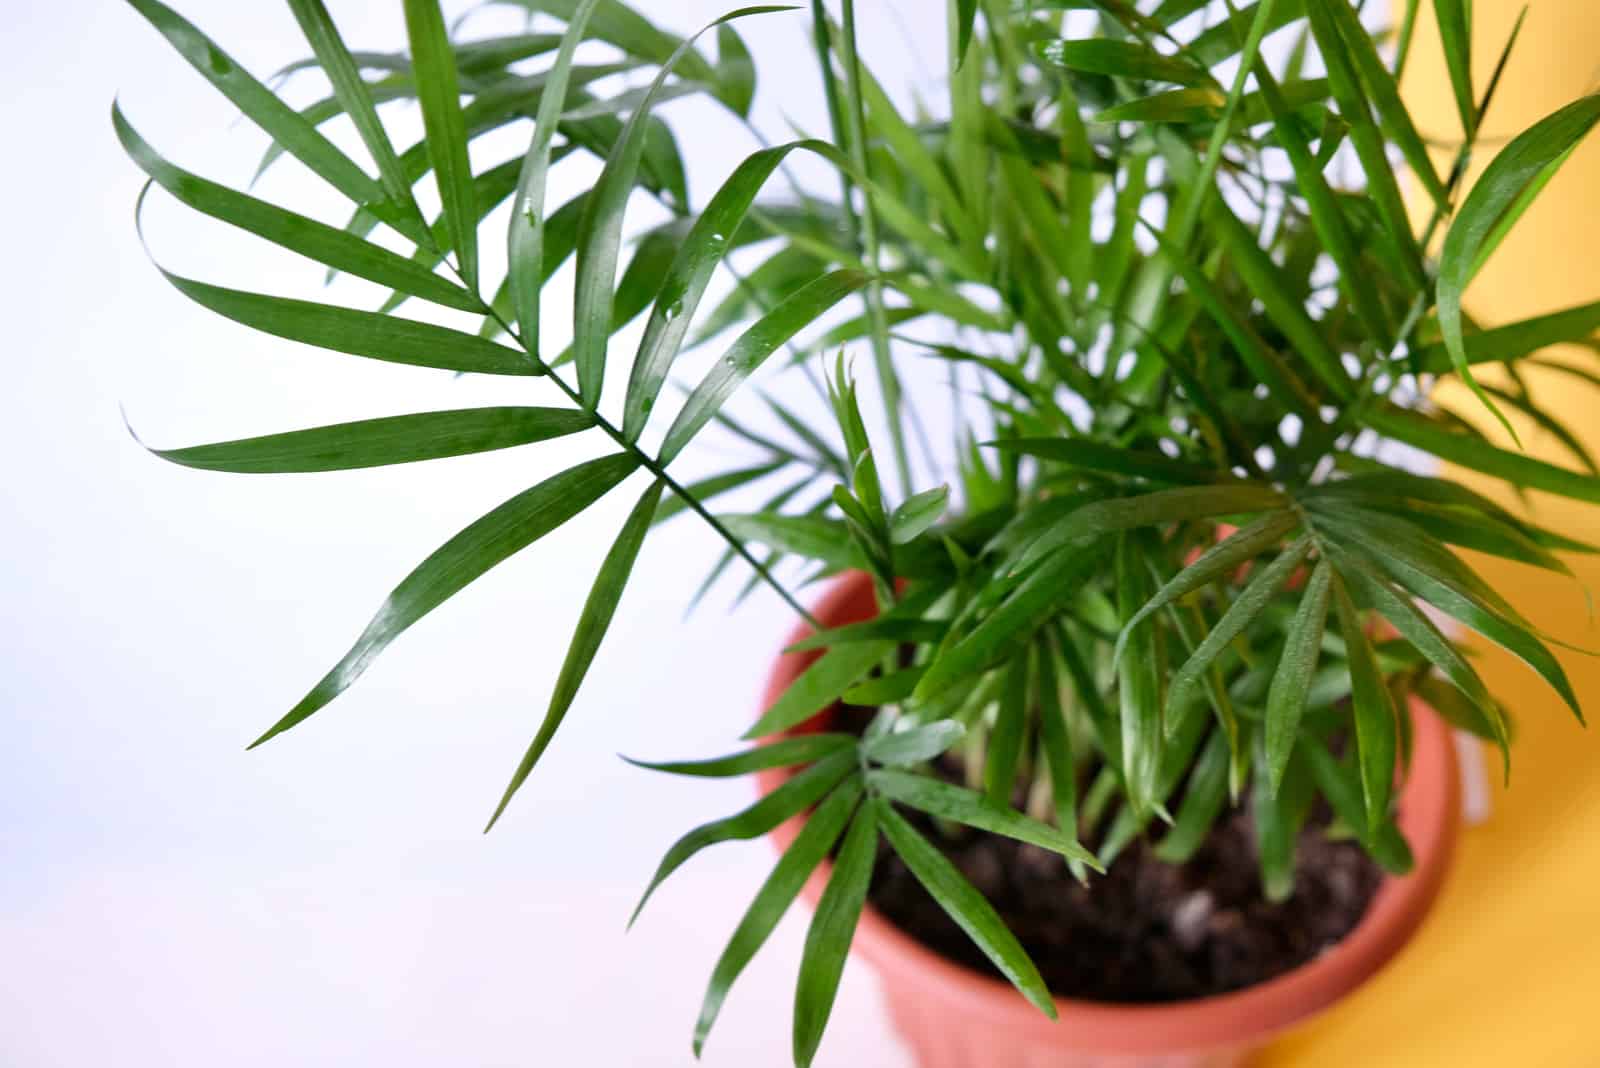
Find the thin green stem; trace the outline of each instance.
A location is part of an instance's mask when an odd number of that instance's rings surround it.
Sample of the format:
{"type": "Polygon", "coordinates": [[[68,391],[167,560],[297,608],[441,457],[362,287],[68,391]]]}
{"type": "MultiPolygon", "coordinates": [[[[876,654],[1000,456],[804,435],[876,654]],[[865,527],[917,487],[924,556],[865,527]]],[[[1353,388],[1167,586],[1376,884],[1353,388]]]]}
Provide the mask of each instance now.
{"type": "MultiPolygon", "coordinates": [[[[901,410],[902,397],[889,343],[889,330],[880,276],[880,244],[876,212],[870,192],[861,199],[860,226],[864,257],[873,276],[864,293],[871,330],[872,346],[902,493],[908,497],[913,489],[901,410]]],[[[854,165],[867,182],[871,183],[871,170],[866,147],[864,100],[861,90],[861,69],[857,44],[854,0],[843,0],[843,52],[848,100],[847,118],[850,134],[847,149],[854,165]]]]}

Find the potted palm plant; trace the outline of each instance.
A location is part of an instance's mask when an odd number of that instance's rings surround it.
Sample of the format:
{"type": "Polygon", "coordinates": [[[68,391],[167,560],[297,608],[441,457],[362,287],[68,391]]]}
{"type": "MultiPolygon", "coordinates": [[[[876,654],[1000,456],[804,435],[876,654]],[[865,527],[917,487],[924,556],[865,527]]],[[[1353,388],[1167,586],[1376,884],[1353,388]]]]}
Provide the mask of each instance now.
{"type": "Polygon", "coordinates": [[[1600,95],[1577,100],[1499,147],[1477,143],[1501,70],[1475,77],[1466,0],[1434,4],[1464,136],[1440,166],[1396,91],[1418,10],[1375,33],[1346,0],[951,0],[947,96],[923,116],[903,113],[861,54],[853,4],[741,8],[684,40],[618,0],[510,0],[531,15],[527,31],[477,39],[447,24],[436,0],[404,0],[405,52],[350,52],[321,0],[289,0],[304,35],[328,93],[297,110],[161,0],[129,3],[270,139],[351,201],[340,227],[199,176],[164,158],[116,108],[115,133],[149,183],[192,209],[393,292],[378,310],[236,290],[162,271],[192,301],[248,327],[339,353],[459,374],[522,377],[551,404],[425,412],[156,452],[167,461],[220,472],[306,472],[427,461],[587,433],[601,454],[537,483],[463,529],[403,578],[344,657],[257,741],[294,727],[329,705],[396,636],[496,565],[628,483],[636,499],[584,602],[546,713],[489,822],[497,821],[570,711],[652,528],[691,512],[726,548],[713,576],[738,566],[793,607],[799,622],[745,749],[717,759],[646,765],[675,774],[758,777],[758,801],[675,842],[643,896],[708,845],[773,835],[782,853],[718,960],[693,1039],[697,1052],[738,974],[802,893],[815,901],[794,1003],[794,1061],[812,1062],[853,940],[884,970],[891,1009],[925,1065],[1223,1064],[1355,988],[1402,945],[1440,885],[1456,827],[1452,726],[1509,752],[1512,725],[1457,638],[1457,624],[1511,651],[1580,713],[1548,637],[1474,573],[1457,548],[1566,572],[1560,553],[1592,551],[1453,482],[1394,462],[1396,444],[1533,489],[1600,504],[1600,478],[1499,447],[1428,396],[1437,377],[1459,375],[1487,407],[1563,435],[1516,374],[1545,345],[1588,337],[1600,324],[1600,303],[1488,328],[1463,313],[1462,290],[1565,157],[1600,119],[1600,95]],[[735,27],[752,17],[791,19],[813,45],[832,130],[755,151],[700,206],[690,202],[683,163],[704,131],[674,128],[657,109],[673,96],[702,94],[747,125],[759,69],[735,27]],[[678,456],[707,429],[743,439],[749,462],[693,481],[676,475],[678,456]],[[958,420],[950,449],[927,447],[908,385],[946,383],[958,420]],[[545,195],[554,167],[583,155],[604,163],[593,186],[559,206],[545,195]],[[530,119],[527,151],[475,171],[468,148],[530,119]],[[837,184],[777,191],[775,177],[796,154],[820,159],[837,184]],[[425,136],[409,147],[391,141],[390,101],[418,104],[425,136]],[[574,298],[553,329],[540,297],[571,258],[574,298]],[[728,410],[764,368],[766,433],[728,410]],[[825,398],[828,420],[796,415],[791,389],[825,398]],[[630,206],[650,199],[669,221],[630,229],[630,206]],[[1494,157],[1469,193],[1462,177],[1478,152],[1494,157]],[[813,611],[796,585],[830,582],[813,611]]]}

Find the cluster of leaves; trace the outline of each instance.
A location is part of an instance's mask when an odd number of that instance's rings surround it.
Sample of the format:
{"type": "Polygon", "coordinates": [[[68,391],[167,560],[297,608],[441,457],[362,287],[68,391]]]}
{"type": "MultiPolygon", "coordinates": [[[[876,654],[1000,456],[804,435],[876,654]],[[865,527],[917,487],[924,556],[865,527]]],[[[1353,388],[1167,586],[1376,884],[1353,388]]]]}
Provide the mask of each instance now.
{"type": "Polygon", "coordinates": [[[1506,750],[1510,724],[1439,614],[1514,652],[1579,713],[1574,692],[1543,635],[1455,554],[1458,547],[1568,574],[1558,553],[1592,550],[1527,522],[1461,485],[1381,463],[1378,445],[1393,441],[1524,488],[1600,504],[1600,481],[1576,437],[1540,406],[1517,369],[1553,343],[1585,341],[1600,325],[1600,302],[1485,330],[1462,312],[1462,291],[1568,154],[1600,119],[1600,95],[1564,107],[1502,147],[1468,195],[1459,189],[1504,65],[1475,80],[1466,0],[1434,3],[1464,135],[1446,172],[1438,168],[1397,90],[1419,5],[1406,4],[1395,34],[1372,34],[1347,0],[950,0],[949,96],[934,117],[903,115],[860,54],[852,0],[808,12],[832,134],[760,149],[741,163],[699,211],[690,204],[677,137],[656,106],[699,93],[748,126],[756,68],[733,22],[780,8],[743,8],[715,22],[716,60],[617,0],[504,0],[565,29],[455,41],[435,0],[405,0],[406,53],[349,52],[320,0],[289,0],[313,53],[332,95],[297,111],[159,0],[129,2],[273,141],[263,167],[291,155],[353,203],[348,224],[333,227],[170,164],[116,110],[116,135],[152,183],[191,208],[394,293],[376,312],[229,289],[163,272],[191,300],[246,326],[336,352],[453,372],[533,377],[563,404],[422,413],[159,452],[193,468],[247,472],[324,471],[458,456],[589,431],[611,451],[538,483],[465,528],[404,578],[345,657],[261,741],[297,724],[334,700],[397,635],[481,575],[640,473],[649,481],[600,568],[542,723],[494,816],[525,781],[573,703],[652,525],[692,511],[728,545],[707,583],[741,560],[813,625],[778,572],[797,563],[808,580],[858,569],[871,576],[883,611],[877,620],[817,631],[796,648],[820,654],[748,735],[779,739],[717,761],[649,766],[702,777],[799,768],[783,786],[740,813],[689,832],[663,859],[650,890],[698,851],[812,813],[753,901],[716,968],[694,1042],[699,1049],[731,984],[821,863],[835,860],[804,950],[795,1014],[795,1060],[807,1065],[817,1048],[882,839],[1028,999],[1053,1014],[1049,992],[1004,922],[896,806],[1054,849],[1081,878],[1155,827],[1162,858],[1189,858],[1229,803],[1252,806],[1266,896],[1291,894],[1294,842],[1316,797],[1391,872],[1411,864],[1395,819],[1395,768],[1408,760],[1413,697],[1506,750]],[[899,369],[908,362],[946,379],[965,416],[949,464],[958,486],[917,491],[899,369]],[[1454,374],[1499,415],[1503,406],[1567,442],[1586,472],[1532,459],[1424,400],[1434,377],[1454,374]],[[785,346],[783,362],[818,388],[836,418],[818,427],[777,394],[761,400],[795,445],[734,420],[724,405],[785,346]],[[761,450],[759,461],[685,486],[668,467],[712,422],[761,450]],[[852,376],[842,357],[818,382],[810,365],[858,341],[869,347],[896,486],[885,486],[852,376]],[[575,259],[571,346],[553,356],[541,346],[541,295],[567,259],[575,259]],[[760,195],[793,152],[815,155],[839,177],[833,194],[760,195]],[[662,431],[650,425],[680,353],[704,346],[721,350],[662,431]],[[839,700],[880,709],[866,735],[784,735],[839,700]],[[545,204],[551,169],[584,153],[604,161],[599,180],[563,206],[545,204]],[[532,118],[527,152],[474,172],[468,150],[481,137],[532,118]],[[488,286],[477,250],[484,223],[506,201],[507,273],[488,286]],[[426,136],[397,151],[378,107],[406,99],[419,104],[426,136]],[[413,299],[478,318],[476,334],[394,314],[413,299]],[[713,514],[712,500],[755,485],[781,486],[753,513],[713,514]],[[1413,229],[1394,171],[1399,158],[1413,170],[1427,224],[1413,229]],[[627,209],[645,197],[668,210],[670,222],[628,234],[627,209]],[[376,178],[323,131],[346,118],[376,169],[376,178]],[[928,764],[955,749],[965,758],[966,787],[927,775],[928,764]],[[627,370],[619,417],[607,414],[603,385],[627,370]],[[630,361],[613,336],[636,318],[645,325],[630,361]],[[413,190],[434,182],[442,210],[425,219],[413,190]],[[576,52],[600,42],[614,61],[580,66],[576,52]],[[373,239],[381,225],[410,255],[373,239]],[[734,284],[705,307],[719,274],[734,284]]]}

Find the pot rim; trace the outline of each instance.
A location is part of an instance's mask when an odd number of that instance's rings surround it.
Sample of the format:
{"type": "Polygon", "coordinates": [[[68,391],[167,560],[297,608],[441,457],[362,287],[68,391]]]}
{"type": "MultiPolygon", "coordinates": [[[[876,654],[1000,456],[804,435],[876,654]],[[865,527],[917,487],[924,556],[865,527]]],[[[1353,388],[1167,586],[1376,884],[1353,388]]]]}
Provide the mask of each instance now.
{"type": "MultiPolygon", "coordinates": [[[[1406,876],[1385,876],[1364,917],[1340,943],[1291,971],[1246,989],[1178,1002],[1137,1004],[1054,998],[1060,1021],[1052,1021],[1026,1002],[1011,985],[958,964],[929,949],[867,904],[852,944],[883,976],[920,999],[1035,1041],[1101,1054],[1148,1055],[1221,1051],[1256,1045],[1329,1007],[1380,971],[1414,934],[1442,887],[1461,821],[1455,742],[1445,721],[1415,697],[1412,769],[1399,794],[1398,824],[1413,849],[1415,866],[1406,876]]],[[[870,615],[873,595],[867,576],[851,573],[834,582],[819,601],[815,616],[829,626],[870,615]]],[[[770,674],[762,707],[768,707],[818,654],[782,653],[770,674]]],[[[832,870],[825,860],[808,880],[802,894],[814,908],[832,870]]],[[[779,851],[786,849],[805,822],[797,815],[771,833],[779,851]]],[[[783,783],[789,772],[770,768],[757,774],[758,788],[764,795],[783,783]]],[[[812,632],[802,623],[788,645],[812,632]]]]}

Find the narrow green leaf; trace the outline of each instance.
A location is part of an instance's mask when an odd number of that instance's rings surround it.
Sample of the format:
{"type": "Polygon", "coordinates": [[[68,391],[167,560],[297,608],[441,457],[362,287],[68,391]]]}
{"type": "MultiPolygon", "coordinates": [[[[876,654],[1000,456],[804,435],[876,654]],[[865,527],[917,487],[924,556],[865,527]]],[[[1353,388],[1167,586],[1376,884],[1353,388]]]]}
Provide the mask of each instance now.
{"type": "Polygon", "coordinates": [[[1294,774],[1288,775],[1280,788],[1273,787],[1270,759],[1260,754],[1252,792],[1252,812],[1255,824],[1258,861],[1261,873],[1263,895],[1269,903],[1285,902],[1293,893],[1296,846],[1298,834],[1307,813],[1312,795],[1312,779],[1297,766],[1294,774]]]}
{"type": "MultiPolygon", "coordinates": [[[[1172,56],[1162,54],[1147,46],[1134,41],[1105,38],[1076,40],[1057,39],[1040,42],[1034,46],[1036,54],[1047,63],[1067,70],[1147,81],[1165,82],[1196,88],[1217,86],[1208,69],[1193,62],[1183,53],[1172,56]]],[[[1220,107],[1223,100],[1219,92],[1216,104],[1220,107]]]]}
{"type": "Polygon", "coordinates": [[[427,146],[458,267],[468,287],[475,290],[478,284],[477,225],[478,216],[454,55],[438,0],[404,0],[408,42],[413,58],[427,146]]]}
{"type": "Polygon", "coordinates": [[[988,803],[998,809],[1003,809],[1010,805],[1013,791],[1019,771],[1028,719],[1029,676],[1030,670],[1028,647],[1023,647],[1006,667],[995,721],[987,742],[987,757],[984,770],[984,796],[988,803]]]}
{"type": "Polygon", "coordinates": [[[863,747],[863,754],[869,759],[885,766],[904,767],[922,763],[940,756],[963,739],[965,727],[958,720],[944,719],[908,729],[884,734],[867,740],[863,747]]]}
{"type": "Polygon", "coordinates": [[[1313,3],[1306,7],[1310,25],[1324,59],[1330,84],[1341,115],[1349,127],[1349,135],[1367,180],[1365,193],[1370,199],[1398,256],[1408,286],[1419,292],[1427,287],[1428,279],[1423,266],[1423,257],[1406,210],[1385,140],[1376,123],[1356,69],[1356,60],[1347,46],[1331,8],[1345,6],[1313,3]]]}
{"type": "MultiPolygon", "coordinates": [[[[790,908],[812,872],[824,860],[857,809],[863,792],[859,779],[850,779],[833,791],[806,820],[804,827],[785,851],[745,913],[716,964],[704,997],[693,1039],[693,1051],[698,1058],[730,988],[790,908]]],[[[861,811],[871,813],[870,805],[861,811]]]]}
{"type": "Polygon", "coordinates": [[[913,495],[897,507],[889,518],[891,540],[898,545],[907,544],[928,531],[943,515],[947,506],[949,489],[947,485],[913,495]]]}
{"type": "Polygon", "coordinates": [[[633,457],[620,454],[589,461],[561,473],[517,495],[462,530],[422,562],[394,590],[352,648],[295,707],[252,744],[252,748],[300,723],[341,694],[396,637],[480,576],[584,510],[628,476],[638,465],[633,457]]]}
{"type": "Polygon", "coordinates": [[[573,312],[575,361],[580,393],[591,406],[599,402],[605,370],[606,340],[610,335],[610,303],[627,202],[634,187],[645,145],[648,118],[674,68],[693,48],[693,42],[709,29],[745,16],[788,9],[774,6],[745,7],[716,19],[678,46],[660,67],[639,105],[632,111],[588,199],[580,223],[573,312]]]}
{"type": "Polygon", "coordinates": [[[1479,119],[1475,103],[1472,73],[1470,13],[1471,0],[1435,0],[1433,4],[1452,90],[1456,103],[1464,136],[1470,142],[1475,138],[1479,119]]]}
{"type": "Polygon", "coordinates": [[[269,136],[337,190],[420,245],[429,242],[427,233],[419,218],[413,222],[391,206],[383,188],[304,119],[246,71],[197,28],[158,0],[128,0],[131,6],[155,27],[188,63],[269,136]]]}
{"type": "Polygon", "coordinates": [[[611,623],[635,561],[652,524],[655,511],[664,489],[664,483],[657,480],[648,488],[626,520],[616,540],[603,561],[581,613],[560,672],[543,722],[524,756],[485,830],[492,828],[546,749],[570,708],[611,623]]]}
{"type": "Polygon", "coordinates": [[[1358,760],[1365,811],[1364,828],[1379,827],[1388,809],[1398,743],[1397,716],[1390,690],[1385,684],[1376,656],[1357,612],[1343,584],[1336,576],[1332,584],[1334,600],[1346,649],[1352,687],[1352,701],[1358,760]]]}
{"type": "Polygon", "coordinates": [[[521,338],[534,354],[541,354],[540,293],[548,276],[545,271],[545,197],[551,158],[551,148],[559,117],[565,109],[574,55],[598,0],[582,0],[571,14],[555,60],[548,73],[535,122],[534,137],[523,162],[513,202],[508,233],[508,284],[521,338]]]}
{"type": "Polygon", "coordinates": [[[1221,653],[1238,638],[1305,560],[1313,544],[1308,534],[1298,539],[1268,566],[1255,570],[1243,590],[1196,650],[1174,675],[1169,683],[1167,708],[1174,711],[1190,698],[1193,687],[1200,684],[1205,674],[1221,653]]]}
{"type": "MultiPolygon", "coordinates": [[[[1380,124],[1387,137],[1398,146],[1407,163],[1424,187],[1435,205],[1442,208],[1448,204],[1449,196],[1438,174],[1427,148],[1413,123],[1410,112],[1400,97],[1397,74],[1390,73],[1355,9],[1347,4],[1329,4],[1320,6],[1332,15],[1346,47],[1354,59],[1364,86],[1377,112],[1380,124]]],[[[1414,15],[1415,0],[1410,0],[1411,8],[1407,15],[1414,15]]]]}
{"type": "Polygon", "coordinates": [[[1214,731],[1193,767],[1173,826],[1154,849],[1154,855],[1167,863],[1182,864],[1191,859],[1205,841],[1222,810],[1227,798],[1231,756],[1227,737],[1222,731],[1214,731]]]}
{"type": "Polygon", "coordinates": [[[1061,699],[1061,690],[1056,668],[1054,643],[1046,635],[1037,646],[1036,660],[1037,705],[1040,724],[1040,743],[1049,773],[1057,826],[1068,832],[1076,831],[1077,775],[1072,738],[1061,699]]]}
{"type": "Polygon", "coordinates": [[[738,33],[730,24],[718,27],[718,52],[716,94],[734,112],[744,118],[749,118],[756,91],[757,72],[753,58],[747,46],[738,33]]]}
{"type": "Polygon", "coordinates": [[[964,65],[966,56],[972,42],[979,5],[979,0],[955,0],[956,24],[957,31],[955,64],[958,68],[964,65]]]}
{"type": "Polygon", "coordinates": [[[113,106],[113,123],[120,142],[136,164],[175,198],[192,208],[333,268],[453,308],[473,312],[481,310],[480,302],[466,290],[405,257],[327,225],[184,171],[160,156],[127,121],[118,106],[113,106]]]}
{"type": "Polygon", "coordinates": [[[524,354],[466,333],[418,321],[336,306],[229,289],[178,276],[162,269],[163,276],[188,298],[228,319],[262,332],[336,352],[390,362],[459,372],[524,376],[538,373],[524,354]]]}
{"type": "Polygon", "coordinates": [[[1105,124],[1124,122],[1184,123],[1212,121],[1220,116],[1227,100],[1226,96],[1216,88],[1191,88],[1166,91],[1119,104],[1101,111],[1093,117],[1093,122],[1105,124]]]}
{"type": "Polygon", "coordinates": [[[1136,818],[1144,818],[1160,801],[1157,786],[1161,762],[1163,733],[1160,682],[1154,627],[1150,622],[1133,623],[1133,618],[1149,596],[1147,569],[1137,542],[1131,537],[1121,538],[1116,556],[1116,594],[1119,616],[1125,622],[1126,648],[1131,655],[1117,661],[1121,733],[1121,768],[1130,806],[1136,818]]]}
{"type": "MultiPolygon", "coordinates": [[[[1437,287],[1437,313],[1444,344],[1456,369],[1487,407],[1505,423],[1505,418],[1479,388],[1468,365],[1461,311],[1463,295],[1478,265],[1482,248],[1513,207],[1520,213],[1528,204],[1520,199],[1531,184],[1541,182],[1600,121],[1600,94],[1593,94],[1566,106],[1520,134],[1496,156],[1473,186],[1449,230],[1441,247],[1437,287]]],[[[1460,20],[1462,0],[1444,0],[1438,6],[1442,31],[1450,10],[1460,20]]]]}
{"type": "Polygon", "coordinates": [[[378,168],[380,181],[394,208],[413,224],[421,224],[421,215],[392,144],[379,118],[369,90],[322,0],[290,0],[290,7],[329,80],[341,108],[351,119],[378,168]]]}
{"type": "Polygon", "coordinates": [[[896,852],[928,892],[984,953],[1000,972],[1033,1004],[1053,1020],[1058,1016],[1048,989],[1024,950],[993,908],[944,855],[887,804],[879,802],[876,808],[881,829],[896,852]]]}
{"type": "Polygon", "coordinates": [[[853,735],[830,733],[813,733],[787,737],[737,753],[707,760],[678,762],[645,762],[623,756],[624,761],[637,767],[672,774],[700,777],[719,778],[741,776],[766,769],[812,763],[845,748],[854,748],[858,741],[853,735]]]}
{"type": "Polygon", "coordinates": [[[1286,500],[1275,488],[1260,484],[1240,482],[1226,485],[1188,486],[1151,492],[1135,496],[1095,501],[1074,509],[1040,533],[1012,562],[1012,571],[1024,569],[1066,546],[1085,543],[1103,535],[1149,526],[1281,508],[1286,500]]]}
{"type": "Polygon", "coordinates": [[[1035,568],[1009,596],[970,633],[939,652],[918,686],[915,697],[920,700],[934,699],[954,683],[986,669],[998,653],[1012,641],[1041,624],[1056,606],[1071,597],[1079,583],[1104,561],[1104,546],[1060,550],[1035,568]]]}
{"type": "Polygon", "coordinates": [[[1357,831],[1367,849],[1387,872],[1397,875],[1407,874],[1415,864],[1409,846],[1388,812],[1384,812],[1375,832],[1363,822],[1366,815],[1359,775],[1344,763],[1334,758],[1322,743],[1313,737],[1302,739],[1301,749],[1317,787],[1327,799],[1336,816],[1357,831]]]}
{"type": "Polygon", "coordinates": [[[1308,689],[1318,660],[1329,604],[1332,574],[1331,565],[1324,559],[1314,568],[1298,607],[1285,635],[1283,652],[1274,674],[1266,705],[1264,736],[1268,790],[1275,797],[1280,790],[1299,731],[1300,722],[1306,706],[1308,689]]]}
{"type": "Polygon", "coordinates": [[[868,892],[877,854],[878,836],[878,808],[870,803],[857,810],[808,931],[801,959],[794,1010],[793,1055],[797,1068],[810,1068],[831,1012],[850,945],[868,892]]]}
{"type": "Polygon", "coordinates": [[[1393,330],[1380,299],[1370,270],[1363,267],[1359,247],[1344,209],[1315,160],[1299,127],[1265,61],[1258,56],[1254,72],[1260,91],[1274,117],[1274,131],[1289,157],[1299,191],[1305,197],[1313,226],[1328,254],[1339,268],[1339,283],[1348,295],[1358,318],[1369,335],[1387,345],[1393,330]]]}
{"type": "Polygon", "coordinates": [[[682,346],[710,279],[728,250],[730,239],[739,229],[761,188],[787,155],[799,148],[813,147],[811,142],[798,141],[760,151],[745,159],[719,189],[677,249],[671,265],[657,290],[652,313],[640,342],[629,380],[624,409],[623,432],[629,441],[637,441],[658,398],[672,363],[682,346]]]}
{"type": "Polygon", "coordinates": [[[893,642],[873,641],[834,646],[802,673],[766,711],[756,725],[743,736],[748,739],[759,738],[794,727],[826,708],[882,661],[895,647],[893,642]]]}
{"type": "Polygon", "coordinates": [[[1059,829],[1026,816],[981,794],[926,775],[891,769],[877,769],[868,773],[868,786],[881,796],[937,817],[1041,847],[1100,870],[1093,854],[1072,837],[1071,828],[1059,829]]]}
{"type": "Polygon", "coordinates": [[[659,456],[661,465],[667,465],[714,415],[725,401],[774,351],[840,301],[866,284],[868,276],[858,271],[846,269],[833,272],[812,282],[773,309],[744,332],[690,395],[666,434],[659,456]]]}
{"type": "Polygon", "coordinates": [[[1270,514],[1219,542],[1172,578],[1132,616],[1120,632],[1114,652],[1114,662],[1120,662],[1131,630],[1157,611],[1222,577],[1229,575],[1245,564],[1280,544],[1283,538],[1299,525],[1294,512],[1284,511],[1270,514]]]}
{"type": "Polygon", "coordinates": [[[1494,446],[1478,438],[1445,430],[1423,416],[1398,409],[1375,409],[1366,414],[1366,423],[1379,433],[1461,466],[1502,479],[1523,489],[1539,490],[1600,505],[1600,479],[1494,446]]]}
{"type": "Polygon", "coordinates": [[[499,450],[576,433],[595,425],[588,415],[577,410],[533,407],[493,407],[408,414],[170,450],[150,449],[156,455],[175,464],[201,469],[239,473],[296,473],[336,471],[399,464],[499,450]]]}
{"type": "Polygon", "coordinates": [[[1359,557],[1352,554],[1335,543],[1328,547],[1338,565],[1341,578],[1348,583],[1360,601],[1376,610],[1408,642],[1492,722],[1496,722],[1495,704],[1480,676],[1462,653],[1417,606],[1412,600],[1395,589],[1388,580],[1359,557]]]}
{"type": "Polygon", "coordinates": [[[679,838],[667,851],[629,920],[630,927],[637,919],[659,885],[686,862],[703,849],[723,842],[754,839],[765,835],[787,820],[804,812],[823,798],[848,777],[857,766],[856,754],[850,750],[831,754],[808,767],[737,814],[699,826],[679,838]]]}
{"type": "Polygon", "coordinates": [[[1406,532],[1397,519],[1383,525],[1383,537],[1375,536],[1370,529],[1379,517],[1367,513],[1360,524],[1323,517],[1320,522],[1337,531],[1351,547],[1381,571],[1387,572],[1399,585],[1518,657],[1546,681],[1582,723],[1583,715],[1580,702],[1562,666],[1515,609],[1447,549],[1406,532]]]}
{"type": "Polygon", "coordinates": [[[816,516],[794,516],[754,513],[718,516],[719,520],[728,530],[741,539],[757,541],[781,550],[815,559],[835,568],[859,567],[863,562],[862,556],[852,541],[847,527],[842,521],[816,516]]]}

